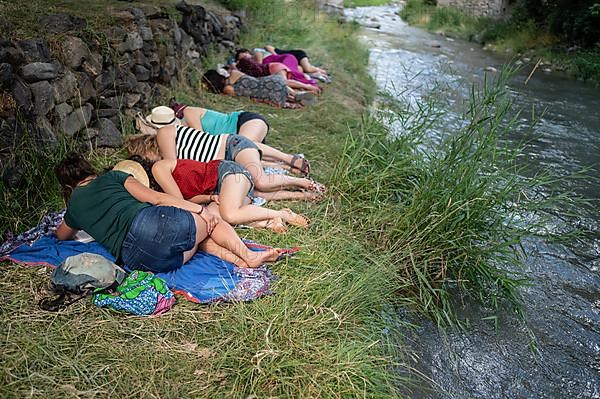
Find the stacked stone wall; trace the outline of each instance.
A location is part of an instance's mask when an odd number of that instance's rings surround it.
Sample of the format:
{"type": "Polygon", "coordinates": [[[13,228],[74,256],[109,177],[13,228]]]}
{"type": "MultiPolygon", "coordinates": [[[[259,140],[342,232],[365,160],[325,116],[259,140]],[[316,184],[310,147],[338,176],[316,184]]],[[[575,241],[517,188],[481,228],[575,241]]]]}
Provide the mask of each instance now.
{"type": "Polygon", "coordinates": [[[451,6],[462,10],[470,15],[477,16],[482,16],[494,18],[501,18],[508,12],[508,0],[438,0],[438,6],[451,6]]]}

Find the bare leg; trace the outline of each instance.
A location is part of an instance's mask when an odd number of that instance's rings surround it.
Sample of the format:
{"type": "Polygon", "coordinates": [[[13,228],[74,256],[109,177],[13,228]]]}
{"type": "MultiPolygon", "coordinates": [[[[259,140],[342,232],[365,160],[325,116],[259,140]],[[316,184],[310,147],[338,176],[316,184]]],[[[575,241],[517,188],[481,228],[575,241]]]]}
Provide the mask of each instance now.
{"type": "Polygon", "coordinates": [[[259,142],[257,144],[258,148],[262,151],[263,159],[279,161],[282,161],[289,165],[293,159],[293,155],[285,153],[275,148],[259,142]]]}
{"type": "Polygon", "coordinates": [[[193,248],[189,250],[184,252],[183,257],[183,262],[184,264],[191,259],[196,252],[198,248],[198,244],[205,240],[208,236],[207,226],[206,223],[199,215],[192,213],[196,227],[196,231],[195,244],[193,248]]]}
{"type": "Polygon", "coordinates": [[[250,182],[244,175],[228,175],[222,182],[221,190],[219,194],[219,206],[220,212],[224,220],[231,224],[239,224],[272,219],[278,217],[285,218],[286,216],[284,212],[269,209],[253,205],[245,205],[244,200],[250,188],[250,182]]]}
{"type": "Polygon", "coordinates": [[[323,196],[317,193],[311,192],[299,191],[295,191],[279,190],[281,191],[269,192],[265,192],[255,191],[255,195],[271,201],[276,200],[295,200],[308,201],[317,200],[323,196]]]}
{"type": "Polygon", "coordinates": [[[235,159],[235,161],[243,165],[250,173],[254,180],[257,190],[270,192],[274,191],[278,191],[284,188],[292,188],[309,189],[311,186],[311,181],[307,179],[278,174],[272,175],[267,175],[262,167],[258,152],[253,149],[246,149],[239,152],[235,159]]]}
{"type": "Polygon", "coordinates": [[[259,119],[255,119],[246,122],[240,126],[239,135],[246,137],[253,141],[257,143],[261,143],[266,136],[268,131],[268,127],[266,123],[259,119]]]}
{"type": "Polygon", "coordinates": [[[215,241],[210,238],[208,238],[202,242],[199,247],[203,251],[216,256],[224,260],[234,264],[239,267],[249,267],[248,264],[239,257],[227,249],[223,247],[218,245],[215,241]]]}

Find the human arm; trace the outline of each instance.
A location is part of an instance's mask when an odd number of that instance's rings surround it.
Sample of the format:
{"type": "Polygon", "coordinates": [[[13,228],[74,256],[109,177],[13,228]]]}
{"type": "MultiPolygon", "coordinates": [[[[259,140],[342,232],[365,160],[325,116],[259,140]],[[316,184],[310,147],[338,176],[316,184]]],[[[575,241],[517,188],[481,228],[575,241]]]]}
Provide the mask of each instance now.
{"type": "Polygon", "coordinates": [[[133,177],[131,176],[126,179],[124,186],[125,188],[137,201],[144,202],[159,206],[173,206],[194,213],[201,214],[206,211],[204,207],[198,204],[193,203],[166,193],[161,193],[153,190],[145,186],[133,177]]]}
{"type": "Polygon", "coordinates": [[[271,45],[267,45],[263,47],[265,48],[265,51],[266,49],[269,53],[273,54],[276,54],[275,48],[271,45]]]}
{"type": "Polygon", "coordinates": [[[186,124],[190,127],[194,128],[194,129],[202,131],[203,127],[201,121],[202,118],[206,112],[206,109],[198,107],[186,107],[183,112],[186,124]]]}
{"type": "Polygon", "coordinates": [[[157,142],[159,147],[160,153],[163,159],[169,159],[173,160],[177,159],[177,155],[175,141],[176,131],[175,126],[171,125],[160,128],[157,133],[157,142]]]}
{"type": "Polygon", "coordinates": [[[193,197],[189,199],[189,201],[200,204],[206,204],[211,202],[214,201],[218,204],[218,195],[211,195],[201,194],[193,197]]]}
{"type": "Polygon", "coordinates": [[[78,231],[77,229],[74,229],[67,225],[64,220],[63,220],[56,230],[55,234],[58,240],[71,240],[75,235],[78,231]]]}
{"type": "Polygon", "coordinates": [[[165,193],[166,193],[180,199],[184,199],[184,198],[172,174],[177,164],[177,160],[168,159],[164,159],[156,162],[152,167],[152,174],[157,182],[165,193]]]}

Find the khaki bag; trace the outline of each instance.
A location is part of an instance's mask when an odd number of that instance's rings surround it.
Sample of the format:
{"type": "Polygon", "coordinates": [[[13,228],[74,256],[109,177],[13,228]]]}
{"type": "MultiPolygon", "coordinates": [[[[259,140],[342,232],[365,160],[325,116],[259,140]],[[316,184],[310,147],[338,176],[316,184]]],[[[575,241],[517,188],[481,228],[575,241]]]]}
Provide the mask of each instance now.
{"type": "Polygon", "coordinates": [[[144,134],[156,134],[158,130],[158,129],[149,123],[148,122],[142,114],[138,112],[135,116],[135,127],[138,132],[144,134]]]}

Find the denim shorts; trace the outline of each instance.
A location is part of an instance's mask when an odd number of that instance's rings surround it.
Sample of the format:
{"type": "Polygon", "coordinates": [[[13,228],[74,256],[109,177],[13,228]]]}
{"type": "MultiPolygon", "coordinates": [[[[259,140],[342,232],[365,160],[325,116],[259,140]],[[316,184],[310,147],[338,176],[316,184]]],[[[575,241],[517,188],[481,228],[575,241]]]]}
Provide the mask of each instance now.
{"type": "Polygon", "coordinates": [[[262,158],[262,151],[258,149],[257,145],[252,141],[244,136],[234,135],[229,135],[226,141],[225,160],[230,161],[234,161],[238,154],[243,150],[250,148],[256,149],[259,153],[259,157],[262,158]]]}
{"type": "Polygon", "coordinates": [[[195,244],[196,228],[193,216],[188,212],[178,208],[167,206],[151,206],[142,209],[134,219],[122,245],[121,257],[125,265],[132,269],[155,272],[155,273],[172,271],[182,266],[183,262],[183,253],[193,248],[195,244]]]}
{"type": "MultiPolygon", "coordinates": [[[[218,194],[221,190],[222,183],[225,178],[229,175],[240,175],[246,176],[250,183],[250,189],[248,193],[248,197],[252,198],[254,194],[254,185],[253,178],[249,171],[245,167],[240,164],[236,162],[230,161],[221,161],[218,168],[218,182],[217,187],[215,193],[218,194]]],[[[244,178],[239,176],[238,178],[244,178]]]]}

